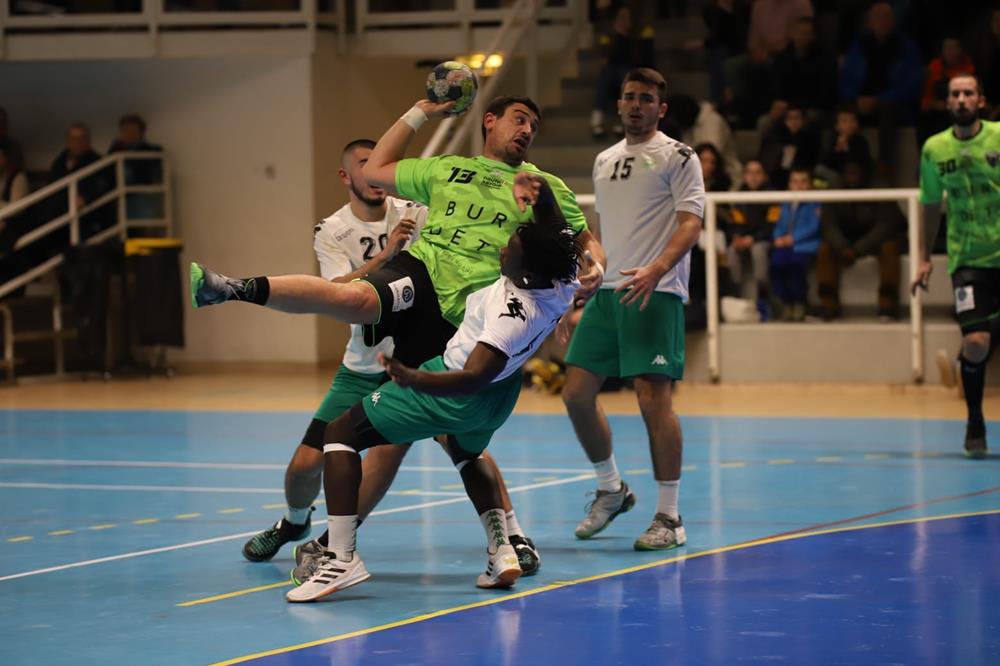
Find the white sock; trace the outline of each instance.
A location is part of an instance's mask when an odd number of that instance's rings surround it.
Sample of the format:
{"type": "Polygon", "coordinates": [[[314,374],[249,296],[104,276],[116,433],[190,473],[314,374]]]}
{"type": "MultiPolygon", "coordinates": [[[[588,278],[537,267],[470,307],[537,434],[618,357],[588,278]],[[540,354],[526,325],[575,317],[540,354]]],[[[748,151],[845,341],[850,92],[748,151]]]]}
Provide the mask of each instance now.
{"type": "Polygon", "coordinates": [[[513,536],[526,536],[519,524],[514,511],[513,510],[506,513],[506,525],[508,537],[513,536]]]}
{"type": "Polygon", "coordinates": [[[327,515],[328,531],[328,543],[326,551],[334,554],[339,561],[349,562],[353,560],[353,555],[356,548],[356,542],[357,514],[343,516],[327,515]]]}
{"type": "Polygon", "coordinates": [[[616,465],[613,453],[607,460],[593,464],[597,477],[599,490],[614,492],[620,490],[621,486],[622,480],[616,465]]]}
{"type": "Polygon", "coordinates": [[[487,549],[490,554],[495,553],[500,546],[509,544],[507,529],[506,515],[502,508],[492,509],[480,514],[480,519],[486,533],[487,539],[487,549]]]}
{"type": "Polygon", "coordinates": [[[309,517],[313,508],[310,506],[303,508],[295,508],[288,504],[285,517],[286,522],[298,526],[303,526],[309,521],[309,517]]]}
{"type": "Polygon", "coordinates": [[[678,509],[678,500],[680,479],[669,481],[658,481],[659,489],[659,497],[656,512],[665,514],[669,517],[675,519],[679,518],[678,509]]]}

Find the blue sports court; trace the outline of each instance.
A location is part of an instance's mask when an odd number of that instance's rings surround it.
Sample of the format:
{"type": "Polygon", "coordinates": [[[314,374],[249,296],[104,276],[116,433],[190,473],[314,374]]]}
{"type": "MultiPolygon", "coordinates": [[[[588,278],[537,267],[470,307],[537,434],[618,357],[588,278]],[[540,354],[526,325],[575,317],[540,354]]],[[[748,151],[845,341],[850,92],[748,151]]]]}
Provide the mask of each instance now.
{"type": "MultiPolygon", "coordinates": [[[[576,541],[571,534],[595,483],[565,415],[514,415],[490,447],[504,471],[520,521],[541,550],[542,568],[536,577],[520,579],[512,591],[483,591],[473,585],[485,562],[481,527],[448,460],[435,444],[416,444],[385,500],[359,531],[359,546],[373,579],[315,604],[292,605],[283,600],[293,564],[288,546],[270,563],[250,564],[239,554],[243,541],[283,513],[282,469],[308,415],[300,412],[94,411],[0,411],[0,494],[5,504],[0,545],[0,661],[7,663],[109,663],[142,658],[143,663],[420,664],[663,663],[1000,664],[1000,571],[992,560],[1000,535],[1000,483],[996,457],[972,462],[960,455],[960,420],[684,417],[685,459],[681,503],[689,545],[673,552],[633,552],[632,541],[648,524],[656,494],[640,417],[611,416],[619,465],[639,496],[638,506],[589,542],[576,541]]],[[[321,505],[313,527],[323,530],[321,505]]]]}

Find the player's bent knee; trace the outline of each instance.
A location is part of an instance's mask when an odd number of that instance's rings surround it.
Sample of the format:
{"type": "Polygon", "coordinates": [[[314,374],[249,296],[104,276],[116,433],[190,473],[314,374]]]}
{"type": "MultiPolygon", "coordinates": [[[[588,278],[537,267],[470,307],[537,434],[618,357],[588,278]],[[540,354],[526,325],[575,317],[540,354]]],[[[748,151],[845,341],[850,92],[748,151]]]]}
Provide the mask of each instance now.
{"type": "Polygon", "coordinates": [[[987,332],[973,332],[963,336],[962,351],[962,355],[970,361],[977,363],[986,359],[990,349],[990,334],[987,332]]]}

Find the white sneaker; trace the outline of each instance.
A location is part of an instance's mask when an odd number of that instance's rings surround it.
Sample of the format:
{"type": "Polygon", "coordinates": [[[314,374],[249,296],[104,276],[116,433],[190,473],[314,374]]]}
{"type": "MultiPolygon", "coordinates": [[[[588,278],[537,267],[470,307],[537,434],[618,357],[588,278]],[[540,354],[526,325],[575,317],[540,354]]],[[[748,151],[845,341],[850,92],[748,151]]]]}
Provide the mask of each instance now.
{"type": "Polygon", "coordinates": [[[604,530],[617,516],[630,510],[636,503],[635,494],[623,480],[619,491],[612,491],[596,490],[595,499],[588,505],[586,518],[578,524],[575,530],[575,536],[579,539],[588,539],[604,530]]]}
{"type": "Polygon", "coordinates": [[[523,573],[518,563],[517,554],[512,545],[504,544],[498,548],[495,553],[488,556],[486,571],[478,576],[476,583],[477,587],[486,589],[511,587],[514,583],[523,573]]]}
{"type": "Polygon", "coordinates": [[[335,559],[332,553],[324,553],[320,559],[313,575],[302,583],[302,585],[286,592],[286,599],[290,602],[305,602],[314,601],[333,593],[347,588],[369,579],[371,575],[367,571],[357,551],[350,562],[345,562],[335,559]]]}

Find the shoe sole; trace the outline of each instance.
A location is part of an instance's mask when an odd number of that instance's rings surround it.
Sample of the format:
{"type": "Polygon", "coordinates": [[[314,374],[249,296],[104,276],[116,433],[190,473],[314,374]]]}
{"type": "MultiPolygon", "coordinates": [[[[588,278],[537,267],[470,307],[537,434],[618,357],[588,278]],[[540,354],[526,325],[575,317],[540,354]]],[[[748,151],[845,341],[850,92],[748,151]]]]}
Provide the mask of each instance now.
{"type": "Polygon", "coordinates": [[[686,545],[686,541],[682,543],[678,543],[667,546],[652,546],[636,541],[633,545],[635,551],[659,551],[676,549],[685,545],[686,545]]]}
{"type": "Polygon", "coordinates": [[[966,458],[979,460],[980,459],[985,459],[989,452],[985,449],[981,450],[967,450],[964,452],[966,458]]]}
{"type": "Polygon", "coordinates": [[[591,538],[604,531],[611,523],[615,518],[622,514],[627,512],[634,507],[636,500],[634,493],[630,492],[623,503],[622,507],[610,516],[606,523],[598,529],[588,534],[586,533],[575,532],[576,539],[586,540],[591,538]]]}
{"type": "Polygon", "coordinates": [[[510,587],[515,583],[518,578],[522,576],[523,572],[519,567],[507,569],[502,571],[488,584],[481,584],[477,581],[476,586],[481,589],[493,589],[510,587]]]}
{"type": "Polygon", "coordinates": [[[197,301],[196,295],[199,289],[204,283],[204,272],[200,265],[194,262],[191,262],[190,267],[190,294],[192,306],[196,309],[200,307],[197,301]]]}
{"type": "Polygon", "coordinates": [[[314,596],[307,599],[291,599],[286,596],[286,600],[291,603],[305,603],[317,601],[339,591],[347,589],[363,582],[371,578],[371,574],[366,571],[364,574],[347,582],[323,591],[314,596]]]}

